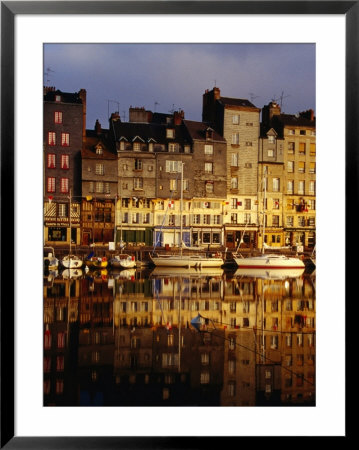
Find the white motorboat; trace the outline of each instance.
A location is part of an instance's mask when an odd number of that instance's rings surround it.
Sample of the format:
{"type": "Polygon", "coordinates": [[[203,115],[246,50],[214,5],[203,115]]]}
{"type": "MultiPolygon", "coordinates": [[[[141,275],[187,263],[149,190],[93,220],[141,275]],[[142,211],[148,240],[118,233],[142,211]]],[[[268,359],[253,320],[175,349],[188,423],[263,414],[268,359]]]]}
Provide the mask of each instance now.
{"type": "Polygon", "coordinates": [[[110,265],[114,268],[130,269],[135,267],[136,265],[136,261],[134,256],[128,254],[124,254],[120,253],[122,254],[114,255],[110,260],[110,265]]]}

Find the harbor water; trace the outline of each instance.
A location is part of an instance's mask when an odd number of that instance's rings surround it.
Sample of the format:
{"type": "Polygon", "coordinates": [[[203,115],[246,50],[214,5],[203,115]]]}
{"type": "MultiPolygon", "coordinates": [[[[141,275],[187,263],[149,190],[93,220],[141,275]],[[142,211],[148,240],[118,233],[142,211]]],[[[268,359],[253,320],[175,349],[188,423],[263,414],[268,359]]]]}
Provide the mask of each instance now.
{"type": "Polygon", "coordinates": [[[157,269],[101,270],[45,270],[43,303],[44,321],[44,406],[300,406],[315,406],[315,334],[316,326],[315,291],[315,272],[282,270],[258,271],[211,269],[157,269]]]}

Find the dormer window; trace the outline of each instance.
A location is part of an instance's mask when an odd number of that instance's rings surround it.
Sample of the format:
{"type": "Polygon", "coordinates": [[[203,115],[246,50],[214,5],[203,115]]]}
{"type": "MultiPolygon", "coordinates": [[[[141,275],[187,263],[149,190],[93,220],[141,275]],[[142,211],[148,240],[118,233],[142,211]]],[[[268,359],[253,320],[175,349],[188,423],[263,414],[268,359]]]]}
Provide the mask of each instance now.
{"type": "Polygon", "coordinates": [[[56,103],[57,102],[61,102],[61,95],[56,95],[55,98],[56,103]]]}
{"type": "Polygon", "coordinates": [[[166,137],[170,139],[173,139],[175,136],[175,130],[170,128],[166,130],[166,137]]]}
{"type": "Polygon", "coordinates": [[[133,145],[133,150],[136,151],[140,151],[140,143],[138,142],[134,142],[133,145]]]}
{"type": "Polygon", "coordinates": [[[101,155],[103,154],[103,148],[101,146],[97,146],[99,147],[96,147],[96,154],[101,155]]]}
{"type": "Polygon", "coordinates": [[[207,128],[206,131],[206,137],[207,141],[209,139],[213,139],[213,130],[211,128],[207,128]]]}
{"type": "Polygon", "coordinates": [[[276,141],[275,136],[268,136],[268,143],[273,144],[275,144],[276,141]]]}

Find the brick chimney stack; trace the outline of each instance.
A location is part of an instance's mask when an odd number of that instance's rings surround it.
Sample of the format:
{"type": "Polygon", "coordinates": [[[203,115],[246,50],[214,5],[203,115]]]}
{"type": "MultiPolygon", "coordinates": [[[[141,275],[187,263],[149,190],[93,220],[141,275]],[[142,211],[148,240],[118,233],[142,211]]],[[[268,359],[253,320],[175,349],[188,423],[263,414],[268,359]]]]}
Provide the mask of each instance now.
{"type": "Polygon", "coordinates": [[[95,131],[97,135],[100,135],[102,131],[102,128],[100,123],[97,118],[95,125],[95,131]]]}
{"type": "Polygon", "coordinates": [[[85,89],[81,89],[78,93],[80,99],[81,99],[83,107],[83,126],[82,133],[83,143],[86,139],[86,91],[85,89]]]}
{"type": "Polygon", "coordinates": [[[173,115],[174,126],[175,125],[181,125],[182,122],[184,118],[184,111],[182,110],[178,111],[175,111],[173,115]]]}

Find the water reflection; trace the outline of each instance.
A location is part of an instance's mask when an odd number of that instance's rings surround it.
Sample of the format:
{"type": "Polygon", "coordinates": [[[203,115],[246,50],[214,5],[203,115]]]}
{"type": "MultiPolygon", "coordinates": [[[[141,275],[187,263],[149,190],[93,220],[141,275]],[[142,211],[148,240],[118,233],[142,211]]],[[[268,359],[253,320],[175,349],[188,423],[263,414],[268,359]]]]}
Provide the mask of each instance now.
{"type": "Polygon", "coordinates": [[[210,269],[206,272],[189,269],[140,271],[132,269],[123,271],[71,272],[50,272],[44,275],[44,405],[70,406],[234,406],[315,405],[315,275],[304,273],[265,273],[231,272],[210,269]],[[194,318],[198,318],[198,326],[194,326],[194,318]]]}

